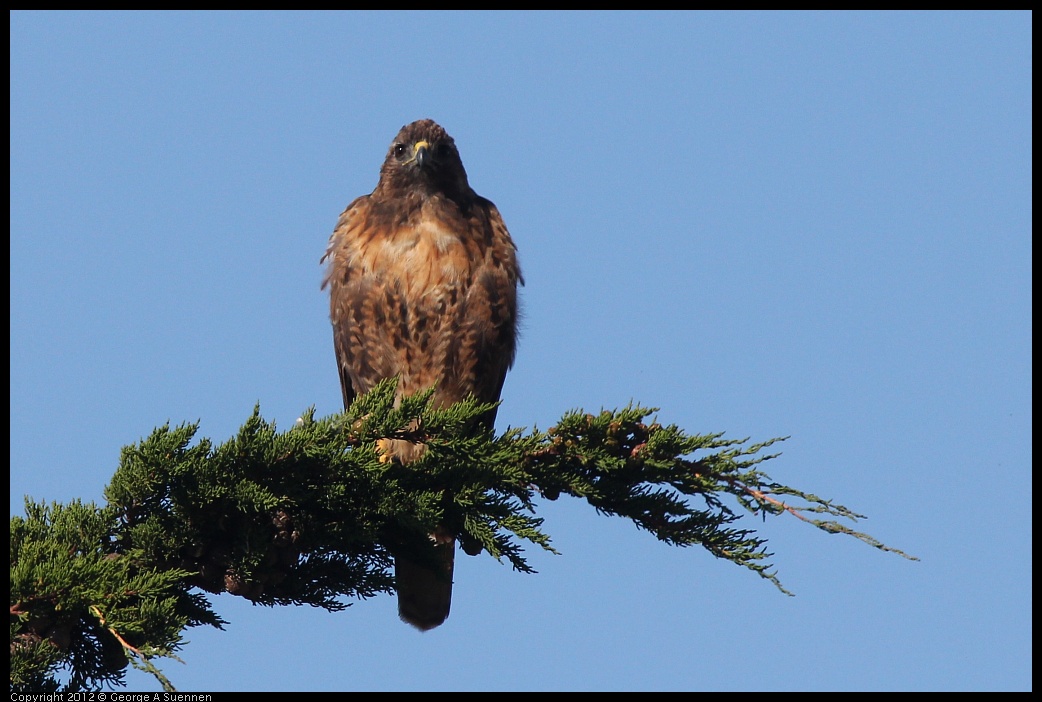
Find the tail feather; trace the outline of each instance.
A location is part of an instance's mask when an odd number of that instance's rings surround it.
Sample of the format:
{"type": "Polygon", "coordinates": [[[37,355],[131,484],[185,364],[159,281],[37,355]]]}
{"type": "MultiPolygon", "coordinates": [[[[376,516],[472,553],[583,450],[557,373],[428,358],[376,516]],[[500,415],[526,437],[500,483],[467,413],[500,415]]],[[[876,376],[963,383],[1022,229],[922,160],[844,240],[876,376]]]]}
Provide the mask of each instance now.
{"type": "Polygon", "coordinates": [[[442,534],[440,529],[432,538],[437,542],[435,549],[438,565],[432,568],[429,563],[421,563],[401,554],[395,557],[395,567],[400,619],[424,632],[437,627],[447,619],[450,610],[455,549],[455,540],[447,534],[442,534]]]}
{"type": "MultiPolygon", "coordinates": [[[[436,563],[414,560],[406,554],[397,554],[394,559],[400,618],[420,630],[427,631],[440,625],[447,619],[450,610],[455,548],[455,540],[451,532],[440,526],[429,536],[434,545],[436,563]]],[[[397,460],[403,464],[410,464],[420,459],[426,449],[426,445],[398,439],[379,439],[377,449],[382,463],[397,460]]]]}

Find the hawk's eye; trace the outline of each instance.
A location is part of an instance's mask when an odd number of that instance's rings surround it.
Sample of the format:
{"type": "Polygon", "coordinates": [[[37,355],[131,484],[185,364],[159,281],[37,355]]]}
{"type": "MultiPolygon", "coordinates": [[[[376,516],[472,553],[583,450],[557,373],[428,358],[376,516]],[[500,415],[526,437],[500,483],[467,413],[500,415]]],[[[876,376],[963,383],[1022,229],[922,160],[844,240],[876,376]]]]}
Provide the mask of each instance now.
{"type": "Polygon", "coordinates": [[[439,158],[448,158],[452,153],[452,148],[450,144],[443,142],[438,144],[435,148],[435,155],[439,158]]]}
{"type": "Polygon", "coordinates": [[[404,158],[408,151],[407,147],[403,144],[395,144],[393,148],[393,153],[396,158],[400,159],[404,158]]]}

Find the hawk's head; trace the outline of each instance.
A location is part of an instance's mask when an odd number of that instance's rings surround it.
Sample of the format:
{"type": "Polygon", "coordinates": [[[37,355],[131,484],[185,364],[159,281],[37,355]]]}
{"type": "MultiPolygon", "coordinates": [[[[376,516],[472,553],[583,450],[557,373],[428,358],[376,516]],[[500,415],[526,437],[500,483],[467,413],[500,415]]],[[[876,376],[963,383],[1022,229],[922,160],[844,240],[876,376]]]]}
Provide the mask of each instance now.
{"type": "Polygon", "coordinates": [[[470,190],[466,173],[453,139],[440,125],[426,118],[403,126],[392,143],[382,167],[377,190],[386,195],[401,196],[419,191],[425,195],[442,194],[454,199],[470,195],[470,190]]]}

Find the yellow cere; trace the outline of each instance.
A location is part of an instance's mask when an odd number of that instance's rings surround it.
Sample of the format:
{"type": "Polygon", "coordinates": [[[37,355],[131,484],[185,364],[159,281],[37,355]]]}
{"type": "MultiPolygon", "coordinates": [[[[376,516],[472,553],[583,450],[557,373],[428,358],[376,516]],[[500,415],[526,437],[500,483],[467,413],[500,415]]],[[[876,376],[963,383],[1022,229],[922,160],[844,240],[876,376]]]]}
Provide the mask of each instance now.
{"type": "Polygon", "coordinates": [[[417,153],[421,147],[431,148],[428,142],[424,140],[422,140],[415,143],[413,147],[413,156],[403,163],[407,164],[414,161],[417,153]]]}

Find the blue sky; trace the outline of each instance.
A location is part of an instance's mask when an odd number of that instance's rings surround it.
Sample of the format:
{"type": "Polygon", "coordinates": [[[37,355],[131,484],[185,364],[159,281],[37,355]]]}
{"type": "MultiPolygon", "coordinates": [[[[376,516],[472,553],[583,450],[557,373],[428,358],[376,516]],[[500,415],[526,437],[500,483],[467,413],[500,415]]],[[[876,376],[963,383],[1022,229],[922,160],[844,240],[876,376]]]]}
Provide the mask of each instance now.
{"type": "MultiPolygon", "coordinates": [[[[497,204],[518,245],[525,274],[523,336],[497,425],[548,427],[570,408],[613,408],[637,400],[693,433],[724,431],[734,438],[792,436],[766,468],[776,480],[835,500],[869,517],[862,529],[923,559],[917,564],[785,518],[747,524],[766,537],[790,599],[753,574],[696,549],[674,549],[573,499],[539,505],[560,556],[528,551],[539,574],[521,575],[489,558],[458,558],[452,615],[443,627],[422,635],[398,621],[391,596],[361,602],[336,615],[310,608],[261,609],[229,595],[216,598],[228,631],[190,630],[182,658],[163,667],[180,690],[1027,690],[1031,688],[1031,15],[1027,13],[11,13],[11,512],[22,514],[22,498],[99,500],[124,447],[163,423],[202,420],[201,435],[229,439],[258,403],[284,429],[310,404],[323,416],[341,409],[319,258],[341,210],[375,185],[381,160],[399,126],[428,116],[454,135],[475,190],[497,204]]],[[[133,672],[129,690],[158,690],[150,677],[133,672]]]]}

